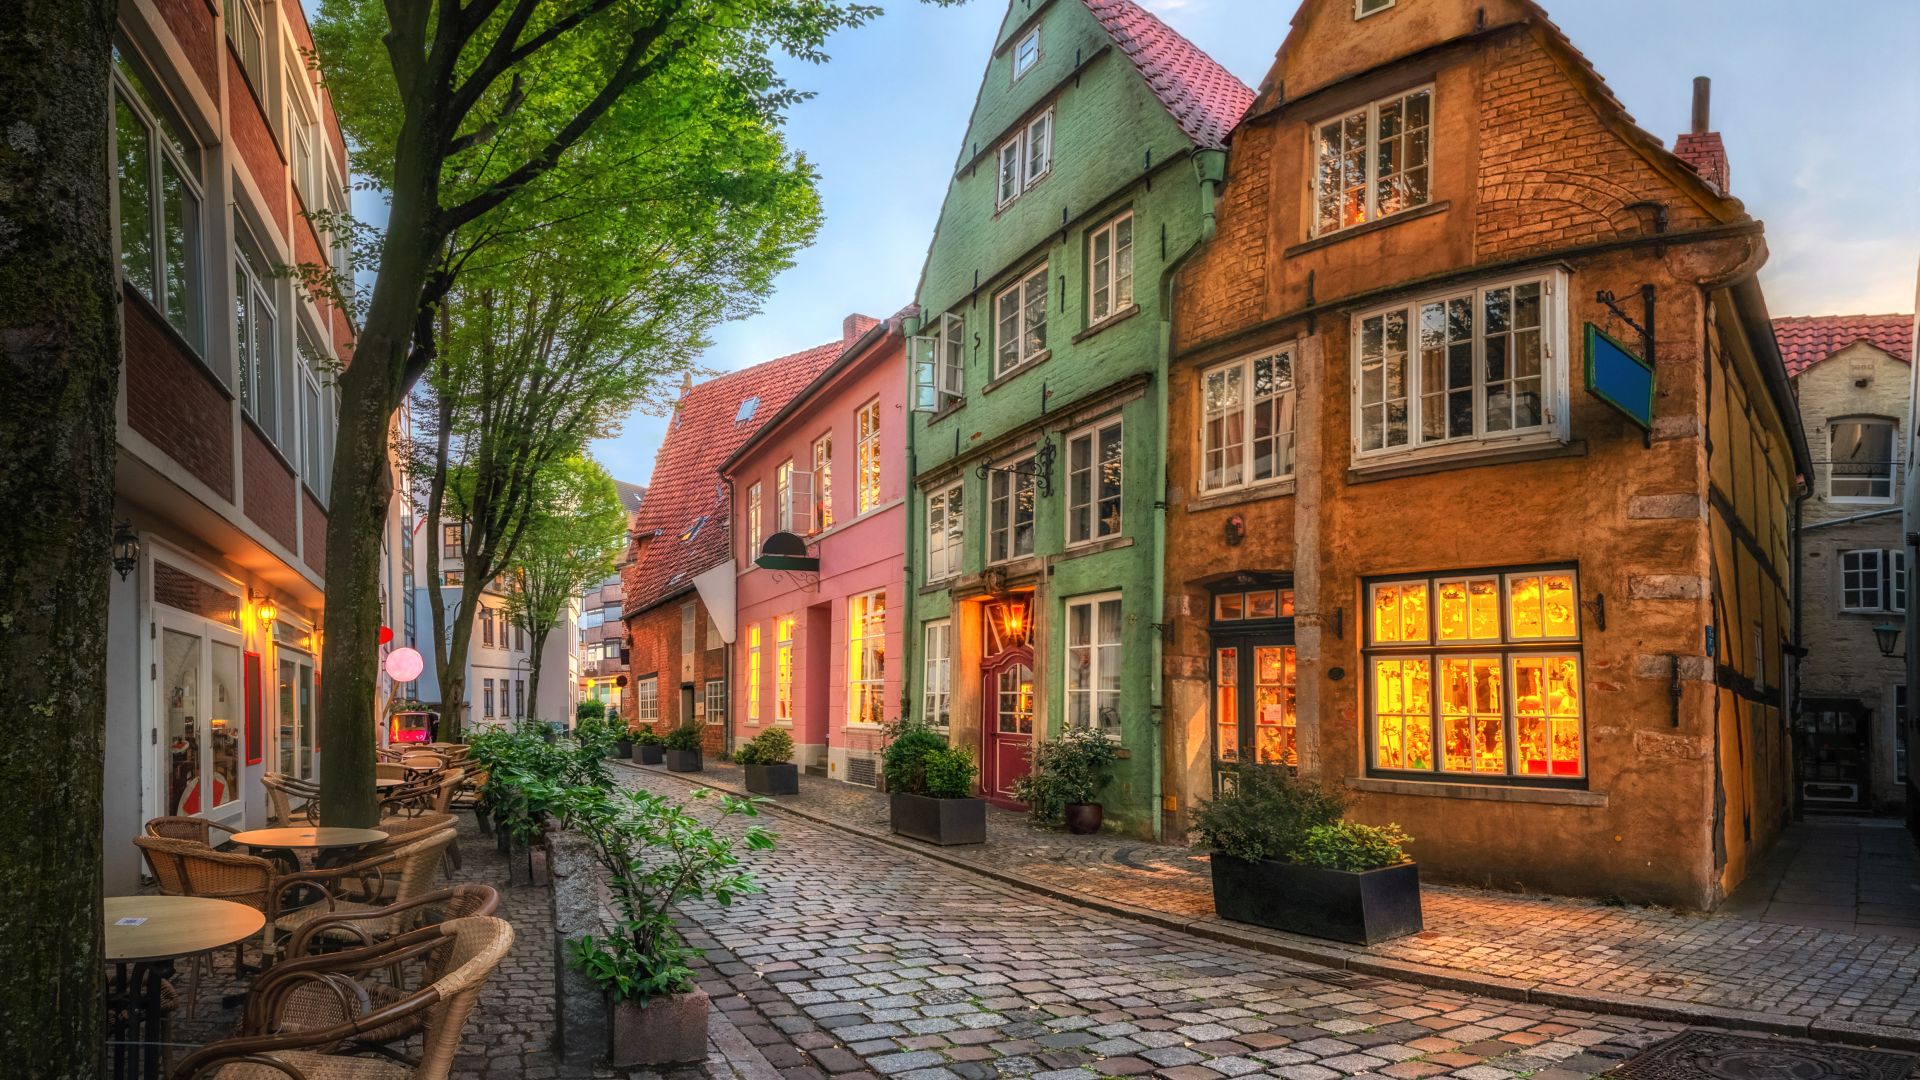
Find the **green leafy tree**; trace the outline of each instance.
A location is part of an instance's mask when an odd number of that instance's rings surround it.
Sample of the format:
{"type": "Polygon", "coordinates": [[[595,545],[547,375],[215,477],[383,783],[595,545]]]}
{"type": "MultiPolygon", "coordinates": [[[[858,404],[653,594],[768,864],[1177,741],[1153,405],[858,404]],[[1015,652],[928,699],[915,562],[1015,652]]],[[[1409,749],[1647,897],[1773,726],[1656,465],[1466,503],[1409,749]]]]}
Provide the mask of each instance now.
{"type": "Polygon", "coordinates": [[[532,661],[528,698],[537,703],[546,643],[567,608],[584,588],[610,575],[626,535],[627,515],[611,476],[590,458],[573,457],[556,464],[542,479],[540,495],[521,540],[505,608],[509,621],[525,630],[530,640],[532,661]]]}

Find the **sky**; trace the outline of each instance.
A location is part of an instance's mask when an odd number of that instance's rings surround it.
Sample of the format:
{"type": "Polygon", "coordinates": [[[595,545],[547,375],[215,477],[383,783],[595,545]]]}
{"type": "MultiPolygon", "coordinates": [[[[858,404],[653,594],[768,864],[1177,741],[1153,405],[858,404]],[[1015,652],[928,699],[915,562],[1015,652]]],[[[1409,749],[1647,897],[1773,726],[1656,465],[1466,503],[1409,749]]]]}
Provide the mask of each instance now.
{"type": "MultiPolygon", "coordinates": [[[[1594,64],[1639,124],[1668,143],[1689,125],[1692,77],[1712,77],[1712,126],[1721,132],[1729,154],[1731,190],[1765,226],[1771,258],[1760,274],[1772,315],[1912,312],[1920,237],[1920,0],[1542,0],[1547,11],[1594,64]]],[[[789,144],[818,168],[825,221],[815,241],[779,279],[757,315],[719,327],[701,364],[709,370],[733,370],[835,339],[846,314],[888,315],[910,302],[992,41],[1006,9],[1005,0],[974,0],[957,7],[887,0],[887,14],[829,42],[830,63],[782,65],[791,84],[816,96],[792,109],[786,129],[789,144]]],[[[1264,77],[1287,30],[1294,0],[1141,0],[1252,88],[1264,77]]],[[[616,437],[597,442],[592,453],[620,480],[646,483],[665,418],[636,410],[616,437]]]]}

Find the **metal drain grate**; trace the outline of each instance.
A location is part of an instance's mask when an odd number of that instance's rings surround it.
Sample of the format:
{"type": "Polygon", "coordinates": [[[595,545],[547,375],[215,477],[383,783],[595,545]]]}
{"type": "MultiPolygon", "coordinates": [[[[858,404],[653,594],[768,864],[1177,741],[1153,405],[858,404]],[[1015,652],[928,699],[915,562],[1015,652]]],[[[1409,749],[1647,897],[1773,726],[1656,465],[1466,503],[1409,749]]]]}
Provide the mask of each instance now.
{"type": "Polygon", "coordinates": [[[871,787],[876,783],[876,759],[869,757],[862,758],[850,757],[846,760],[847,770],[846,779],[848,783],[871,787]]]}
{"type": "Polygon", "coordinates": [[[1920,1058],[1909,1054],[1690,1029],[1654,1045],[1605,1075],[1620,1080],[1906,1080],[1920,1058]]]}
{"type": "Polygon", "coordinates": [[[1348,987],[1375,985],[1379,980],[1372,976],[1350,971],[1330,970],[1316,971],[1307,976],[1316,981],[1348,987]]]}

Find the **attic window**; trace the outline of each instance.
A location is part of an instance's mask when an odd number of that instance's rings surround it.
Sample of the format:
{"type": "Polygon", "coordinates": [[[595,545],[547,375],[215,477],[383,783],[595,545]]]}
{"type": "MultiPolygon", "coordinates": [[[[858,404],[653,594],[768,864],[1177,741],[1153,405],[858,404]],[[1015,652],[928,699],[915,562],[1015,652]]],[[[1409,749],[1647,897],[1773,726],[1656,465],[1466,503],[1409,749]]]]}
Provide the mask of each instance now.
{"type": "Polygon", "coordinates": [[[1395,0],[1355,0],[1355,18],[1360,19],[1387,9],[1393,6],[1395,0]]]}
{"type": "Polygon", "coordinates": [[[1040,29],[1036,27],[1018,40],[1012,55],[1012,78],[1016,81],[1033,68],[1040,57],[1040,29]]]}
{"type": "Polygon", "coordinates": [[[736,423],[745,422],[751,420],[755,413],[759,402],[759,396],[754,396],[741,401],[736,417],[736,423]]]}
{"type": "Polygon", "coordinates": [[[706,520],[704,515],[695,519],[677,538],[679,542],[686,542],[691,540],[698,532],[706,520]]]}

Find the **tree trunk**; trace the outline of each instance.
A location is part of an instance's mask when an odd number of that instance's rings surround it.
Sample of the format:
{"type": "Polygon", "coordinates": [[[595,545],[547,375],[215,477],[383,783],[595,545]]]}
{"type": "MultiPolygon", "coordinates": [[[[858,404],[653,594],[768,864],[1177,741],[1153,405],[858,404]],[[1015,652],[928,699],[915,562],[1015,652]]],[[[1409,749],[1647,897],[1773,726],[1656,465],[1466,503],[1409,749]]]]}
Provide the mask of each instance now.
{"type": "MultiPolygon", "coordinates": [[[[529,634],[529,641],[532,651],[529,658],[528,699],[534,716],[539,716],[539,699],[538,695],[544,652],[544,645],[550,630],[536,630],[529,634]]],[[[557,718],[571,727],[574,718],[568,714],[557,718]]],[[[542,718],[550,721],[556,718],[542,718]]]]}
{"type": "Polygon", "coordinates": [[[0,10],[0,277],[0,376],[6,380],[9,403],[0,420],[0,665],[0,722],[7,734],[0,765],[0,938],[0,1033],[8,1075],[92,1078],[102,1074],[103,1051],[101,854],[108,590],[114,489],[115,419],[120,343],[108,180],[110,55],[117,6],[110,0],[7,0],[0,10]]]}
{"type": "Polygon", "coordinates": [[[450,687],[445,659],[449,646],[447,611],[443,589],[441,564],[444,526],[441,520],[446,483],[452,411],[450,398],[443,398],[438,417],[434,469],[429,482],[427,520],[433,533],[427,551],[430,608],[437,679],[440,689],[442,732],[447,741],[456,741],[460,725],[458,686],[450,687]]]}

